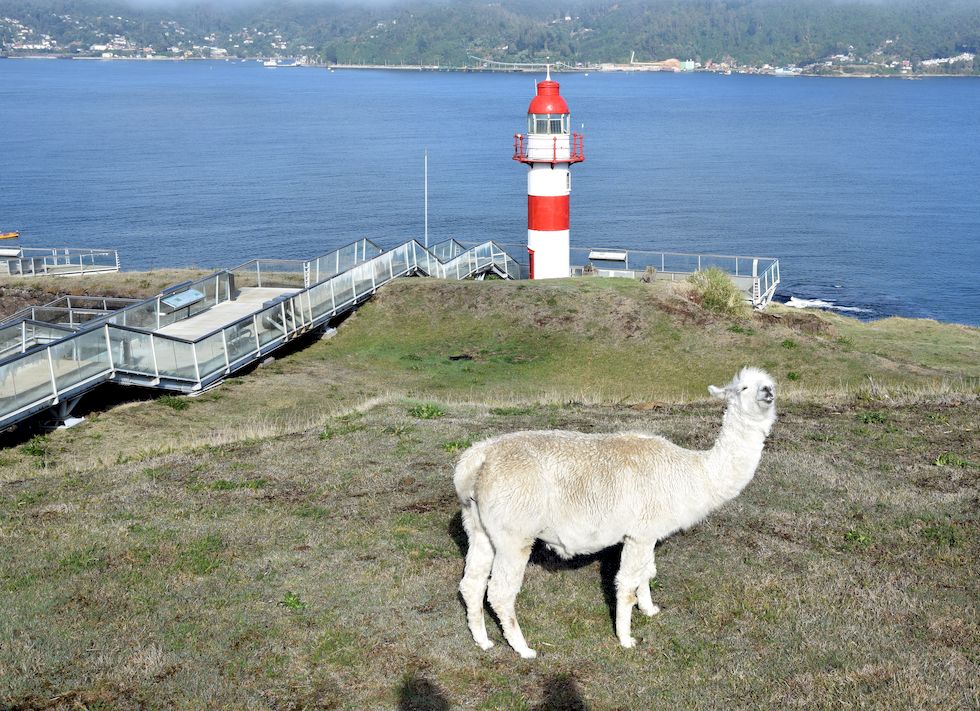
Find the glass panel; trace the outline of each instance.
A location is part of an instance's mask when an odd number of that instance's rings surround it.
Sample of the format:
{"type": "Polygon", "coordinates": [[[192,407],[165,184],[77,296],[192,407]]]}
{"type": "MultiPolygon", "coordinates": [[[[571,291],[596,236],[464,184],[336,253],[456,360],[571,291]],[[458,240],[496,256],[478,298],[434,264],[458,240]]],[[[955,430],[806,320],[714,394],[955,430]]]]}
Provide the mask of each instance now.
{"type": "Polygon", "coordinates": [[[166,376],[190,380],[196,380],[195,362],[191,344],[177,341],[154,335],[153,342],[157,357],[157,363],[161,376],[166,376]]]}
{"type": "Polygon", "coordinates": [[[70,339],[51,346],[52,363],[59,392],[63,391],[90,377],[110,371],[104,334],[102,330],[96,330],[70,339]]]}
{"type": "Polygon", "coordinates": [[[338,306],[350,301],[354,297],[353,286],[354,279],[352,274],[349,272],[339,276],[333,280],[335,292],[335,299],[338,306]]]}
{"type": "Polygon", "coordinates": [[[0,415],[9,413],[31,404],[53,396],[47,350],[26,356],[0,368],[0,415]]]}
{"type": "Polygon", "coordinates": [[[254,260],[237,267],[233,272],[235,287],[237,289],[253,287],[258,286],[258,262],[254,260]]]}
{"type": "Polygon", "coordinates": [[[391,271],[390,266],[392,262],[392,254],[387,254],[374,260],[374,278],[376,284],[383,284],[391,279],[391,271]]]}
{"type": "Polygon", "coordinates": [[[112,362],[117,369],[150,375],[155,375],[150,335],[114,328],[110,325],[109,330],[112,352],[112,362]]]}
{"type": "Polygon", "coordinates": [[[330,287],[330,283],[323,283],[314,287],[308,292],[314,318],[320,317],[331,310],[330,287]]]}
{"type": "Polygon", "coordinates": [[[199,371],[202,378],[213,373],[224,370],[226,366],[224,349],[223,334],[219,332],[195,344],[199,367],[199,371]]]}
{"type": "Polygon", "coordinates": [[[361,296],[370,292],[372,288],[372,281],[373,265],[367,265],[365,266],[359,266],[353,269],[352,273],[354,281],[354,291],[356,296],[361,296]]]}
{"type": "Polygon", "coordinates": [[[244,323],[229,327],[224,331],[229,353],[229,360],[233,363],[237,360],[246,356],[257,348],[252,328],[252,321],[250,320],[244,323]]]}
{"type": "Polygon", "coordinates": [[[157,326],[157,302],[155,298],[146,302],[138,304],[119,312],[108,319],[108,322],[139,328],[150,329],[155,329],[157,326]]]}
{"type": "Polygon", "coordinates": [[[0,330],[0,359],[20,352],[22,347],[22,325],[18,323],[0,330]]]}
{"type": "Polygon", "coordinates": [[[282,310],[280,304],[275,305],[258,313],[255,318],[258,331],[259,344],[264,345],[284,335],[282,319],[282,310]]]}

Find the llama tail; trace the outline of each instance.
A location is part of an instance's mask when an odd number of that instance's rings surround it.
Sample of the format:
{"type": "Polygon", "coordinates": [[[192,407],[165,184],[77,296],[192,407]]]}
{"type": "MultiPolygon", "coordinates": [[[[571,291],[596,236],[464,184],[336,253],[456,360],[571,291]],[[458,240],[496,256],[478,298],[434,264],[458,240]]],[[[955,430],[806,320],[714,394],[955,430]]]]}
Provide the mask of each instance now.
{"type": "Polygon", "coordinates": [[[486,450],[482,442],[470,447],[464,452],[456,466],[453,479],[455,488],[460,501],[464,509],[468,508],[470,504],[475,502],[475,488],[478,477],[486,458],[486,450]]]}

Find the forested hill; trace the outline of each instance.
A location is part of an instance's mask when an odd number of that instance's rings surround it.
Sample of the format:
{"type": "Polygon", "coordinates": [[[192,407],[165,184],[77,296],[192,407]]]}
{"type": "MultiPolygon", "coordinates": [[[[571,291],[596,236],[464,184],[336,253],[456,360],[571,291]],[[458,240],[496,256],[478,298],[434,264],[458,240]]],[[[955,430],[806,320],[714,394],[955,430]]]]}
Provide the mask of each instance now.
{"type": "Polygon", "coordinates": [[[49,51],[64,54],[86,54],[105,46],[119,56],[135,53],[180,56],[307,56],[319,61],[342,63],[472,65],[469,55],[512,61],[559,59],[568,62],[626,62],[634,51],[639,62],[674,57],[704,62],[733,60],[744,65],[809,64],[837,54],[862,60],[871,57],[913,62],[977,52],[980,47],[980,3],[975,0],[893,0],[889,2],[814,0],[510,0],[499,2],[407,0],[390,4],[336,4],[328,2],[274,2],[131,4],[117,0],[0,0],[0,50],[8,54],[49,51]]]}

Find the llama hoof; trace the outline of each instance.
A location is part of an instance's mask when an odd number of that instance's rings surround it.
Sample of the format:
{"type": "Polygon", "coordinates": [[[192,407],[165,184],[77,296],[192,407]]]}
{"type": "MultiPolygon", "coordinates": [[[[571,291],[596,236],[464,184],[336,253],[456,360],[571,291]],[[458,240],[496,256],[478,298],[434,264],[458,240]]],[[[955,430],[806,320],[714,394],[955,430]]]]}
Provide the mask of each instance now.
{"type": "Polygon", "coordinates": [[[630,637],[626,639],[620,639],[620,642],[623,647],[628,649],[635,647],[637,643],[637,639],[633,637],[630,637]]]}
{"type": "Polygon", "coordinates": [[[534,649],[527,648],[523,650],[517,650],[521,657],[525,659],[533,659],[537,657],[537,653],[534,649]]]}
{"type": "Polygon", "coordinates": [[[640,609],[643,614],[649,617],[651,617],[659,613],[660,609],[658,605],[653,605],[646,607],[641,605],[640,609]]]}
{"type": "Polygon", "coordinates": [[[482,649],[480,650],[486,651],[490,649],[494,646],[494,642],[488,639],[484,640],[476,640],[477,645],[482,649]]]}

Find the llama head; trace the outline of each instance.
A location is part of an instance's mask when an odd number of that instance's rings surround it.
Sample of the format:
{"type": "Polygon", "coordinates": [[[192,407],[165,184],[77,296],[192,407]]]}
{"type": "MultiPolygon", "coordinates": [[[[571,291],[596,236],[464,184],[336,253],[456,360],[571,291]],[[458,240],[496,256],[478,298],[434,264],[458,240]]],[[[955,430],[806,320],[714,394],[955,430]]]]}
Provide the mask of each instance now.
{"type": "Polygon", "coordinates": [[[754,420],[770,423],[775,420],[775,404],[776,386],[774,380],[763,370],[751,367],[746,367],[737,373],[729,384],[723,387],[709,386],[709,392],[714,396],[727,401],[730,408],[741,415],[754,420]]]}

